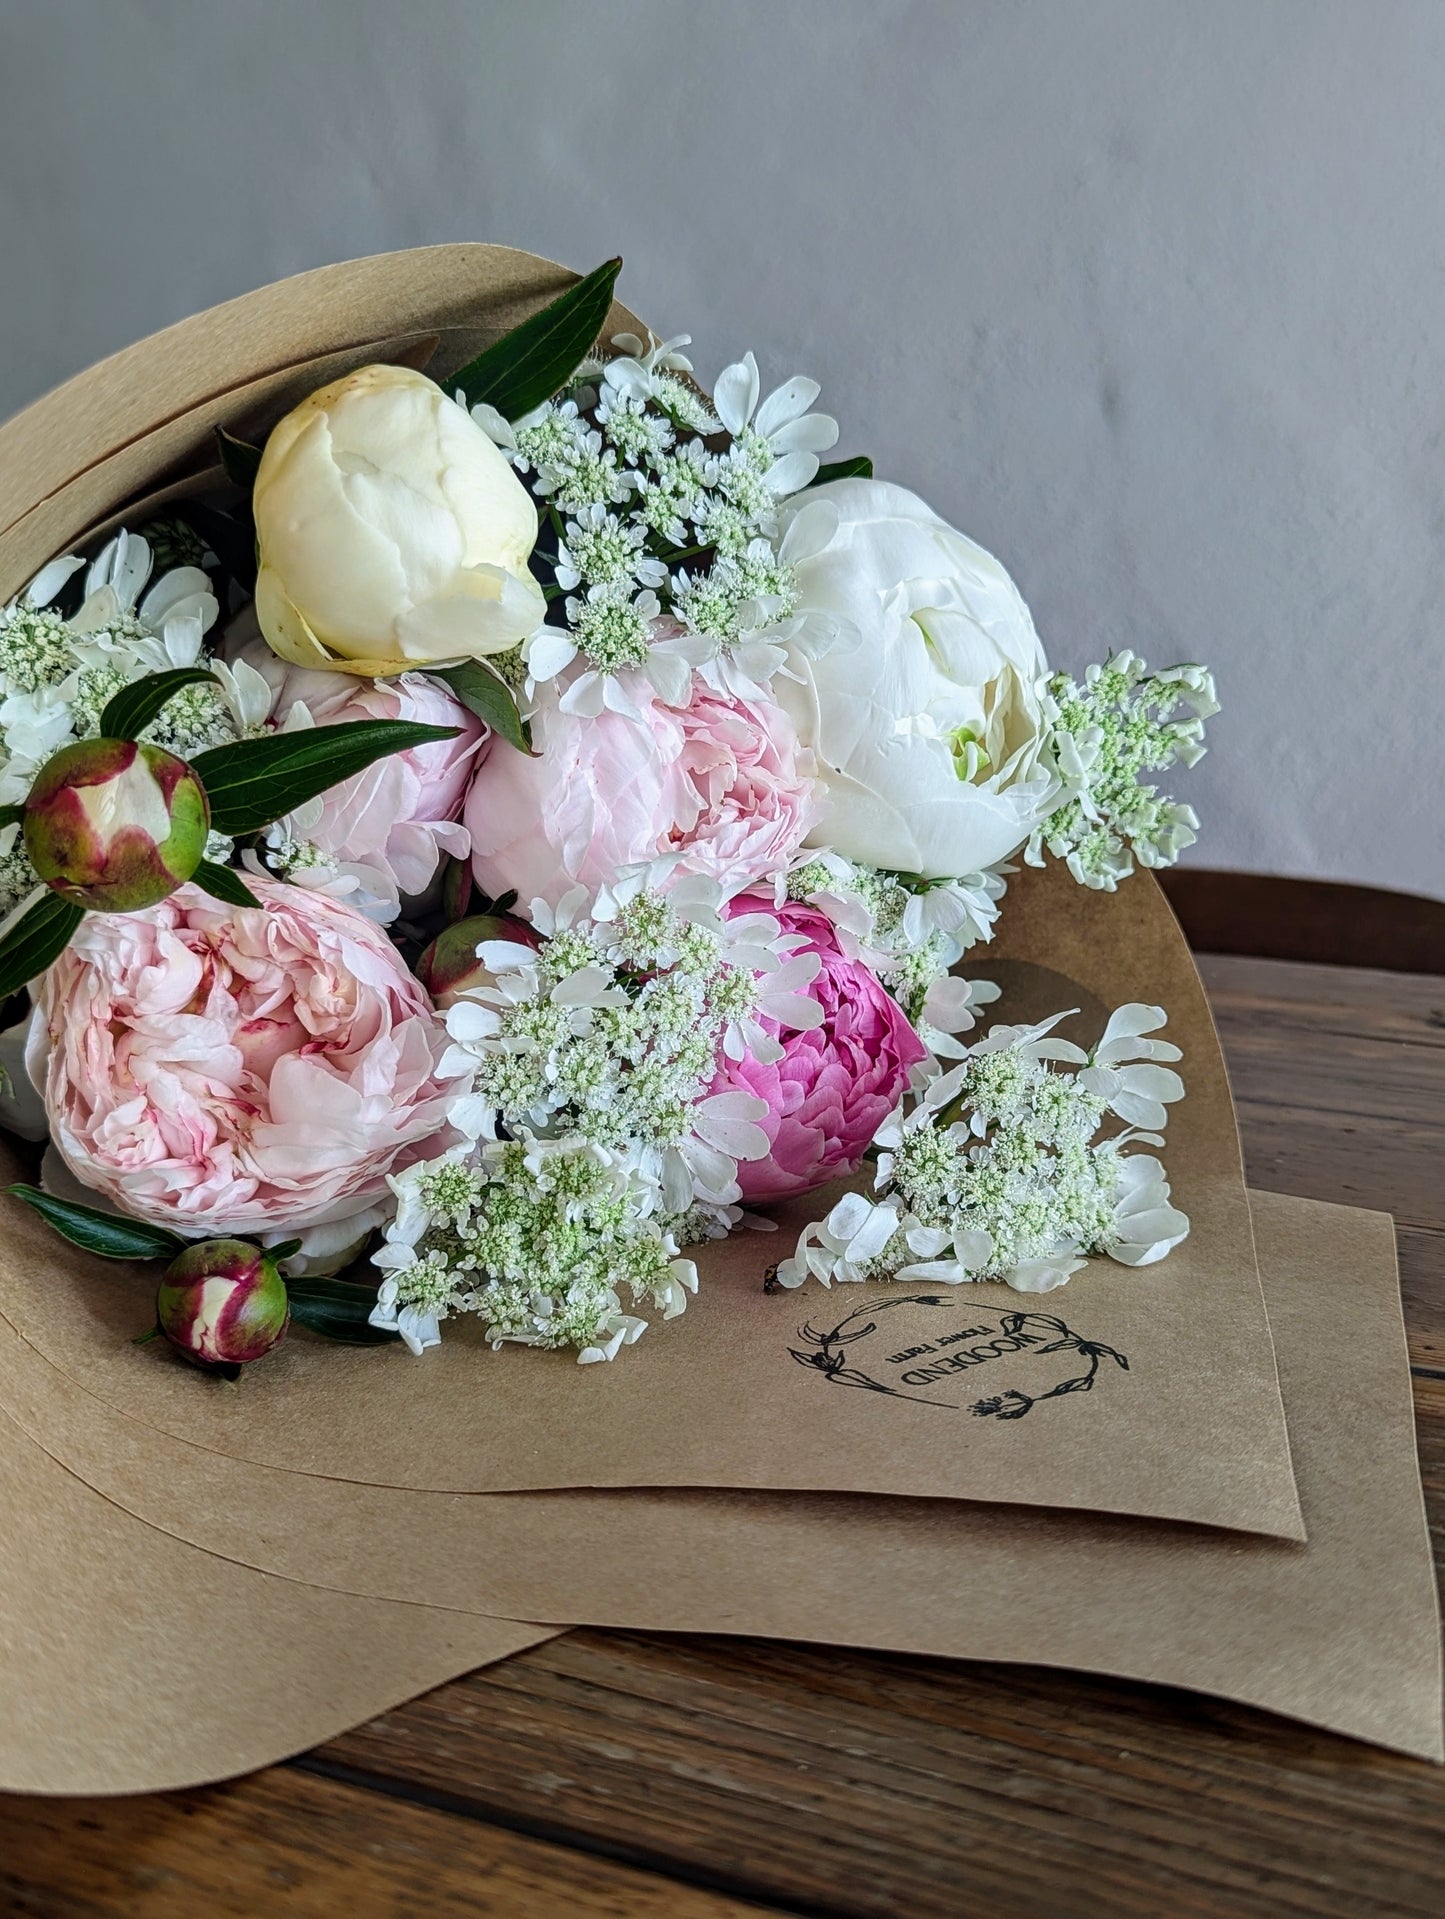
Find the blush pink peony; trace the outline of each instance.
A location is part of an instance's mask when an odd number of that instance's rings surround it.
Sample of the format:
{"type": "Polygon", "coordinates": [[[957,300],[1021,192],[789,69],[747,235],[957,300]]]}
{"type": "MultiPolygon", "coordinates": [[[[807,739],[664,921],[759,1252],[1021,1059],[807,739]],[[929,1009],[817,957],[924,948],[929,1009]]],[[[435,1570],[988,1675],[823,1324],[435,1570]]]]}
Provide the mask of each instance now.
{"type": "Polygon", "coordinates": [[[689,704],[679,708],[663,703],[641,673],[631,670],[619,677],[641,720],[610,711],[583,718],[562,710],[554,686],[541,687],[533,723],[534,759],[497,740],[476,772],[465,807],[476,881],[493,898],[514,889],[524,904],[539,896],[554,906],[575,883],[594,891],[624,867],[677,853],[674,876],[703,874],[733,891],[785,868],[814,822],[812,765],[783,710],[769,700],[730,697],[694,678],[689,704]]]}
{"type": "Polygon", "coordinates": [[[776,909],[767,898],[749,895],[732,903],[731,912],[772,913],[784,930],[804,937],[798,953],[816,952],[822,969],[806,990],[824,1009],[823,1024],[807,1031],[783,1030],[767,1018],[761,1022],[784,1049],[783,1058],[766,1065],[749,1056],[737,1063],[723,1058],[712,1092],[743,1091],[765,1100],[768,1112],[759,1122],[771,1142],[768,1157],[737,1165],[743,1201],[757,1204],[790,1197],[856,1171],[873,1136],[906,1091],[911,1066],[927,1057],[925,1048],[899,1006],[865,965],[844,955],[831,922],[817,909],[793,902],[776,909]]]}
{"type": "Polygon", "coordinates": [[[452,1143],[445,1116],[450,1092],[436,1071],[448,1039],[441,1020],[383,932],[350,908],[315,892],[253,879],[262,910],[224,906],[188,883],[147,913],[88,916],[41,984],[27,1051],[29,1075],[44,1095],[53,1141],[75,1178],[133,1216],[198,1236],[253,1234],[278,1226],[298,1230],[355,1216],[384,1195],[387,1175],[452,1143]]]}
{"type": "Polygon", "coordinates": [[[258,641],[247,645],[240,656],[266,678],[273,692],[271,719],[280,727],[299,702],[319,727],[369,719],[405,720],[458,728],[457,737],[384,757],[324,794],[316,823],[306,822],[303,835],[335,861],[372,868],[404,895],[418,895],[430,884],[443,853],[465,859],[470,843],[459,818],[469,780],[487,728],[441,684],[416,672],[375,682],[335,673],[288,667],[258,641]]]}

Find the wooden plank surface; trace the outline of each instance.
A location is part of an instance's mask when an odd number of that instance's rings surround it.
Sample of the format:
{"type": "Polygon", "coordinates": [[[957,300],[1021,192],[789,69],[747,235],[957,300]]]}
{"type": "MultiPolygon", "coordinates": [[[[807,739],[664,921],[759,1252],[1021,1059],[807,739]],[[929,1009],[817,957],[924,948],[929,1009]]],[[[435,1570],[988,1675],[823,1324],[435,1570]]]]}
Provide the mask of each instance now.
{"type": "MultiPolygon", "coordinates": [[[[994,1915],[998,1919],[1089,1919],[1089,1915],[1437,1915],[1445,1910],[1445,1771],[1191,1695],[1028,1668],[971,1665],[776,1644],[584,1631],[443,1687],[295,1762],[230,1786],[136,1803],[7,1800],[0,1808],[0,1895],[6,1912],[48,1915],[306,1914],[601,1913],[705,1915],[757,1910],[836,1915],[994,1915]]],[[[1445,979],[1216,956],[1202,961],[1234,1078],[1251,1181],[1259,1186],[1397,1213],[1423,1469],[1439,1561],[1445,1564],[1445,979]]]]}

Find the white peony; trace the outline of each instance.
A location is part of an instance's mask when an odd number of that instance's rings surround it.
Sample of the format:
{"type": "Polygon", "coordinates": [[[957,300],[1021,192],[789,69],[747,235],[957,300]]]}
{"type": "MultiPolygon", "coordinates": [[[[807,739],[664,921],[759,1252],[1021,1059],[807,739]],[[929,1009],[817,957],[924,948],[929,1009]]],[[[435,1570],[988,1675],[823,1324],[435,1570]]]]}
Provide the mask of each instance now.
{"type": "Polygon", "coordinates": [[[799,615],[831,617],[843,637],[819,655],[794,646],[770,689],[818,760],[821,815],[808,844],[831,848],[862,865],[938,879],[980,872],[1017,852],[1044,814],[1055,780],[1040,764],[1043,727],[1038,686],[1048,666],[1028,609],[999,561],[943,521],[916,494],[884,482],[847,478],[798,496],[785,511],[783,556],[796,570],[799,615]]]}
{"type": "Polygon", "coordinates": [[[403,367],[372,364],[315,392],[276,426],[266,444],[252,496],[260,560],[254,606],[271,649],[292,664],[371,676],[397,673],[415,665],[503,652],[531,634],[545,619],[545,598],[526,565],[537,535],[536,508],[507,461],[467,412],[424,375],[403,367]]]}

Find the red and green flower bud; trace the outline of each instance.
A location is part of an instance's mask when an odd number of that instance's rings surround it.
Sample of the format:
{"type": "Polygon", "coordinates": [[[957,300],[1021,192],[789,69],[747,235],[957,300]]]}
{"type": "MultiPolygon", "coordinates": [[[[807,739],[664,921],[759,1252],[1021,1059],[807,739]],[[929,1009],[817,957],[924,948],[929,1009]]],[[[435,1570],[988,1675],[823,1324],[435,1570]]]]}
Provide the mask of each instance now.
{"type": "Polygon", "coordinates": [[[64,747],[41,769],[26,803],[24,829],[26,849],[39,877],[64,898],[95,911],[132,912],[157,904],[193,875],[203,858],[209,830],[209,803],[200,780],[185,761],[151,744],[96,738],[64,747]]]}
{"type": "Polygon", "coordinates": [[[157,1293],[157,1323],[165,1338],[192,1362],[203,1367],[243,1365],[263,1356],[282,1340],[289,1321],[288,1293],[273,1254],[248,1242],[232,1239],[213,1239],[193,1244],[177,1257],[166,1270],[157,1293]]]}
{"type": "Polygon", "coordinates": [[[505,913],[472,916],[445,928],[423,952],[416,964],[415,973],[440,1009],[445,1010],[462,994],[492,982],[494,976],[478,956],[478,947],[488,941],[503,941],[538,949],[543,942],[532,926],[505,913]]]}

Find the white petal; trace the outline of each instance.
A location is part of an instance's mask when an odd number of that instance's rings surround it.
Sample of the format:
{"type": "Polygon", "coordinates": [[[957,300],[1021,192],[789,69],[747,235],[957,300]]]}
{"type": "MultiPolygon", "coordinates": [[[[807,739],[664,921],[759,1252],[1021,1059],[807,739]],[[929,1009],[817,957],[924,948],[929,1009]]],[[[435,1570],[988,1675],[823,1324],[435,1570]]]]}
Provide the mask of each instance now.
{"type": "Polygon", "coordinates": [[[742,361],[725,368],[718,376],[713,397],[714,408],[728,431],[735,437],[743,431],[757,403],[760,383],[758,370],[753,353],[749,351],[742,361]]]}

